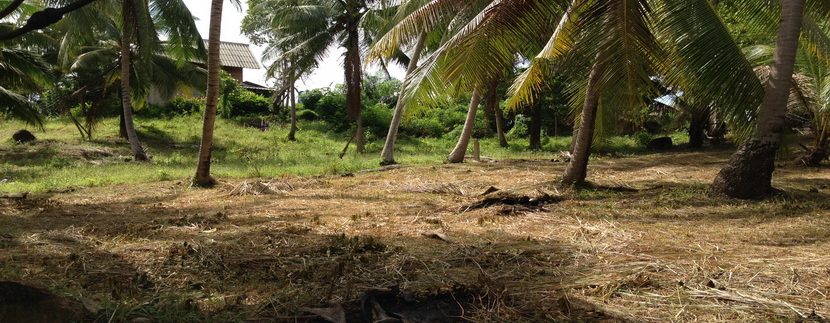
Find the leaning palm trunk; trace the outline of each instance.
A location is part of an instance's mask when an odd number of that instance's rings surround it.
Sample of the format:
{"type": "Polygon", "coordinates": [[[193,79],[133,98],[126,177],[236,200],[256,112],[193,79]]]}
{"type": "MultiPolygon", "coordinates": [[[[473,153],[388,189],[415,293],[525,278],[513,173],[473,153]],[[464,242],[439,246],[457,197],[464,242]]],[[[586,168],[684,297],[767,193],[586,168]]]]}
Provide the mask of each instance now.
{"type": "Polygon", "coordinates": [[[465,154],[475,126],[476,115],[480,99],[480,93],[478,89],[473,91],[467,116],[462,132],[454,149],[447,158],[447,163],[460,163],[464,161],[465,154]]]}
{"type": "Polygon", "coordinates": [[[296,102],[294,83],[295,81],[294,77],[294,73],[292,70],[290,78],[291,85],[289,86],[290,112],[290,119],[291,124],[290,127],[290,131],[288,135],[288,141],[297,141],[295,136],[297,128],[296,102]]]}
{"type": "Polygon", "coordinates": [[[404,83],[402,84],[392,119],[381,155],[381,165],[389,165],[396,164],[394,157],[394,148],[396,141],[405,106],[404,92],[409,78],[418,65],[418,60],[419,60],[424,48],[426,37],[426,33],[421,33],[418,39],[409,63],[407,69],[404,83]]]}
{"type": "Polygon", "coordinates": [[[773,192],[772,183],[775,156],[781,142],[787,109],[787,105],[792,82],[792,78],[803,18],[804,0],[782,1],[781,23],[779,27],[775,54],[769,82],[761,106],[757,128],[750,140],[743,144],[717,176],[710,188],[712,193],[737,198],[760,198],[773,192]]]}
{"type": "Polygon", "coordinates": [[[595,123],[599,100],[599,82],[603,68],[598,56],[596,61],[592,67],[589,77],[585,99],[582,110],[580,124],[578,129],[574,135],[572,145],[572,157],[564,173],[562,182],[566,184],[575,185],[583,185],[587,176],[587,166],[594,134],[595,123]]]}
{"type": "Polygon", "coordinates": [[[207,187],[215,185],[216,181],[210,174],[214,129],[218,101],[220,80],[219,72],[221,68],[219,51],[223,2],[225,0],[212,0],[209,33],[208,58],[208,80],[207,84],[205,112],[203,122],[203,129],[196,171],[193,181],[193,186],[207,187]]]}
{"type": "Polygon", "coordinates": [[[121,96],[123,112],[124,129],[131,147],[131,151],[136,161],[148,161],[147,156],[140,142],[134,127],[133,118],[131,88],[130,80],[131,70],[131,46],[132,30],[135,26],[133,8],[133,3],[129,0],[125,0],[122,5],[123,29],[122,33],[120,66],[121,70],[121,96]]]}

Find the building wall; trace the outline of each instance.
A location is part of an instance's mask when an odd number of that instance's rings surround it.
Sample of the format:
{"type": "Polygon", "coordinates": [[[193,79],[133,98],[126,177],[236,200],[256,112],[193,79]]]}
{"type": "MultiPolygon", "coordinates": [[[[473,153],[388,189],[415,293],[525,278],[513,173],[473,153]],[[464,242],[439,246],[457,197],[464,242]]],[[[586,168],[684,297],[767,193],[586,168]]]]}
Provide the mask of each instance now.
{"type": "Polygon", "coordinates": [[[223,66],[222,69],[229,74],[240,83],[243,82],[243,68],[237,67],[231,67],[223,66]]]}
{"type": "MultiPolygon", "coordinates": [[[[166,104],[168,100],[162,98],[160,94],[156,88],[151,88],[150,92],[146,101],[150,104],[158,105],[162,105],[166,104]]],[[[239,67],[233,67],[223,66],[222,69],[241,84],[243,81],[243,73],[244,69],[239,67]]],[[[199,97],[204,96],[204,89],[189,89],[184,91],[180,91],[179,95],[187,97],[199,97]]],[[[206,68],[203,64],[197,64],[204,68],[206,68]]]]}

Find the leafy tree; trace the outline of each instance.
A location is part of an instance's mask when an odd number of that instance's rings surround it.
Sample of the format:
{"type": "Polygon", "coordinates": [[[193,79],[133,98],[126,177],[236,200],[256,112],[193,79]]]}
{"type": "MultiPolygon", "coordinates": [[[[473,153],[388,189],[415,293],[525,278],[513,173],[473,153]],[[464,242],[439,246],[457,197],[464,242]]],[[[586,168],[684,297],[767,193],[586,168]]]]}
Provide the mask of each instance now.
{"type": "Polygon", "coordinates": [[[372,16],[385,14],[388,10],[380,0],[253,0],[249,2],[249,14],[243,22],[243,31],[255,40],[268,39],[277,54],[273,56],[277,62],[284,62],[288,65],[304,70],[313,66],[326,55],[329,49],[336,46],[345,49],[344,64],[347,106],[347,117],[356,123],[355,140],[358,152],[363,152],[365,143],[361,114],[362,65],[361,52],[362,45],[367,38],[363,29],[377,20],[372,16]],[[311,63],[302,59],[311,59],[311,63]]]}

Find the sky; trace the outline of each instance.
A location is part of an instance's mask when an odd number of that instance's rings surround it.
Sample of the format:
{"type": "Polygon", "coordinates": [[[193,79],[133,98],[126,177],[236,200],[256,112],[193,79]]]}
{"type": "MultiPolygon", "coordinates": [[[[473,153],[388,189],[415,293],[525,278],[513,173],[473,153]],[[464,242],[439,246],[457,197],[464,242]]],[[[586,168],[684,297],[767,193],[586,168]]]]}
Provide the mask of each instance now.
{"type": "MultiPolygon", "coordinates": [[[[343,51],[338,48],[331,48],[328,55],[313,74],[302,80],[297,85],[298,90],[302,90],[333,86],[335,84],[343,83],[344,75],[342,65],[343,61],[342,57],[343,51]]],[[[238,11],[228,0],[223,7],[223,15],[221,41],[244,43],[250,43],[249,39],[240,33],[240,25],[247,9],[247,1],[243,0],[243,12],[238,11]]],[[[207,38],[209,26],[210,2],[205,0],[183,0],[196,18],[196,24],[203,37],[207,38]]],[[[244,80],[260,84],[267,85],[265,79],[265,68],[257,70],[251,69],[244,69],[244,80]]],[[[390,73],[394,77],[401,79],[405,73],[404,69],[396,66],[390,66],[390,73]]],[[[261,58],[263,47],[252,45],[250,47],[255,56],[262,63],[261,58]]],[[[377,72],[377,67],[371,65],[365,72],[372,73],[377,72]]]]}

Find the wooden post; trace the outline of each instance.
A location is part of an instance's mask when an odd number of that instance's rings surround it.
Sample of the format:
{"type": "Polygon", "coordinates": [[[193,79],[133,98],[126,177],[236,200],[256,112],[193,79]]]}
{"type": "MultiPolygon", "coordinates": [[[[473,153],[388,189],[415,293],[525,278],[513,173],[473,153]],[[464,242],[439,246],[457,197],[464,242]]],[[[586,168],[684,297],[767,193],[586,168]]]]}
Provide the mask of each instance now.
{"type": "Polygon", "coordinates": [[[473,155],[473,159],[476,161],[480,161],[480,143],[478,138],[476,138],[475,140],[474,138],[473,155]]]}

